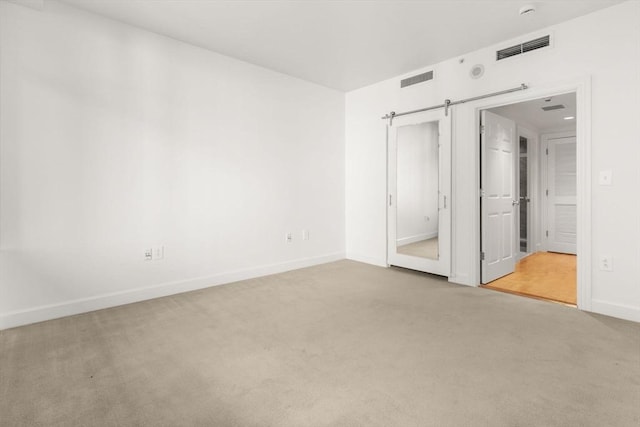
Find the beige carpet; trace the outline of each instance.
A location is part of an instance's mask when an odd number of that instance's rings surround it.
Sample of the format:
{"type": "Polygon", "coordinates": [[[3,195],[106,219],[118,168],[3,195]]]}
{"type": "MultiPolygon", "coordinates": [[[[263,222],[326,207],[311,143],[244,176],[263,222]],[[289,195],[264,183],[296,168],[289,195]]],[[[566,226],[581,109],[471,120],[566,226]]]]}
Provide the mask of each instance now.
{"type": "Polygon", "coordinates": [[[438,260],[438,237],[428,239],[397,247],[397,252],[402,254],[432,259],[438,260]]]}
{"type": "Polygon", "coordinates": [[[637,426],[640,420],[640,324],[585,313],[569,307],[477,288],[452,285],[443,280],[404,270],[373,267],[348,260],[316,267],[4,331],[0,332],[0,425],[9,426],[517,426],[637,426]]]}

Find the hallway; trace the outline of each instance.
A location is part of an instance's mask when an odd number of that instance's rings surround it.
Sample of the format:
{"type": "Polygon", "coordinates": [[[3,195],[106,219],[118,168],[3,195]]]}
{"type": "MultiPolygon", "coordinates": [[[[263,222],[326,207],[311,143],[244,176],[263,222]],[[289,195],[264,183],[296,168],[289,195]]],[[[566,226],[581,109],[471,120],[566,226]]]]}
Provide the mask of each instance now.
{"type": "Polygon", "coordinates": [[[515,272],[492,282],[482,287],[490,289],[532,297],[540,298],[573,305],[577,304],[576,293],[576,255],[547,252],[538,252],[524,258],[517,263],[515,272]]]}

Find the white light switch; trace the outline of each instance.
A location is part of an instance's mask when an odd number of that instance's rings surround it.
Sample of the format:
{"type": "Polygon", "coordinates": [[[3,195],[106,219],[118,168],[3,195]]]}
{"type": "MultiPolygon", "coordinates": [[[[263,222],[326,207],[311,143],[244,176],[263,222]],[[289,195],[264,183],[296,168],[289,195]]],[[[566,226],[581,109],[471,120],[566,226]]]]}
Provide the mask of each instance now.
{"type": "Polygon", "coordinates": [[[613,262],[612,257],[608,256],[601,256],[600,259],[600,270],[605,271],[613,271],[613,262]]]}
{"type": "Polygon", "coordinates": [[[602,170],[601,172],[600,170],[599,180],[599,184],[602,185],[608,186],[612,185],[612,171],[610,170],[602,170]]]}

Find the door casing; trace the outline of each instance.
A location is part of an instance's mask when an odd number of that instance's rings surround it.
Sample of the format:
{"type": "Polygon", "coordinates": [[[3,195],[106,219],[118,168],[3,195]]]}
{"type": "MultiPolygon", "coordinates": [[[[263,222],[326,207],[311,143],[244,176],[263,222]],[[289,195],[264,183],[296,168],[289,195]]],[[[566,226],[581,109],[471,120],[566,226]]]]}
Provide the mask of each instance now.
{"type": "MultiPolygon", "coordinates": [[[[477,169],[475,176],[476,188],[479,193],[480,185],[480,114],[481,110],[533,100],[572,92],[576,92],[576,105],[577,109],[576,122],[577,166],[577,305],[580,310],[592,311],[592,285],[591,270],[592,266],[591,251],[591,178],[590,174],[591,166],[591,78],[588,76],[583,78],[564,82],[530,87],[527,91],[512,93],[475,101],[473,107],[475,122],[475,132],[474,156],[477,169]]],[[[479,286],[481,282],[481,248],[480,197],[477,197],[474,204],[474,230],[472,238],[474,246],[477,250],[471,281],[474,286],[479,286]]],[[[452,188],[456,188],[455,175],[452,188]]]]}

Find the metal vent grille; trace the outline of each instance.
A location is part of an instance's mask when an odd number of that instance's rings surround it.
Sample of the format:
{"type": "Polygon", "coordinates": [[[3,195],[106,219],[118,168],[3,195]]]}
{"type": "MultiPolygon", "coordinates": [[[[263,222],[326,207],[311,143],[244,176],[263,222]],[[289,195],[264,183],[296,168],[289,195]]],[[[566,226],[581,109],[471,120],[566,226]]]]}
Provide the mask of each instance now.
{"type": "Polygon", "coordinates": [[[401,80],[401,88],[402,88],[433,79],[433,71],[429,71],[424,73],[417,75],[401,80]]]}
{"type": "Polygon", "coordinates": [[[565,108],[565,106],[561,104],[556,105],[541,107],[543,111],[549,111],[563,109],[565,108]]]}
{"type": "Polygon", "coordinates": [[[528,41],[518,45],[513,46],[500,50],[496,52],[496,60],[500,60],[517,55],[528,52],[538,49],[546,47],[550,45],[550,36],[548,35],[543,37],[528,41]]]}

